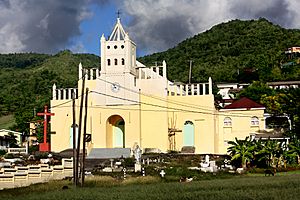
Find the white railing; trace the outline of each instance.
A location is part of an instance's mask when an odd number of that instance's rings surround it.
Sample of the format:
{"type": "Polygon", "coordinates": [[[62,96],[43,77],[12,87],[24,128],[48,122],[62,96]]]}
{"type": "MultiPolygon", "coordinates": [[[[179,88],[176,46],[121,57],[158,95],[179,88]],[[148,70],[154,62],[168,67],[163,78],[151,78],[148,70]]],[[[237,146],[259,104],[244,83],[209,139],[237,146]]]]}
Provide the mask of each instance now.
{"type": "Polygon", "coordinates": [[[13,154],[28,154],[28,149],[26,148],[8,148],[8,153],[13,154]]]}
{"type": "Polygon", "coordinates": [[[169,85],[168,90],[168,95],[171,96],[188,96],[207,95],[211,95],[212,93],[212,81],[210,77],[208,83],[204,83],[186,84],[177,84],[169,85]]]}
{"type": "Polygon", "coordinates": [[[75,97],[76,100],[78,97],[78,89],[76,88],[70,88],[60,89],[56,89],[56,87],[57,86],[53,85],[53,89],[52,94],[53,95],[52,100],[68,100],[72,99],[72,93],[74,93],[75,97]]]}

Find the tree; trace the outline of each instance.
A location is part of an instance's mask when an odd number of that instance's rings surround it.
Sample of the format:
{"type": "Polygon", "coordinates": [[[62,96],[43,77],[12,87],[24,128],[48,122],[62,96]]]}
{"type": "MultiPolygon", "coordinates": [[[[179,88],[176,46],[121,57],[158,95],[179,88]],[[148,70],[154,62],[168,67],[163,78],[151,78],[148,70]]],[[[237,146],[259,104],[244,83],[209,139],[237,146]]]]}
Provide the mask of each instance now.
{"type": "Polygon", "coordinates": [[[257,102],[260,102],[261,98],[265,95],[270,96],[275,95],[275,91],[272,89],[266,84],[262,82],[258,81],[254,81],[250,86],[244,89],[238,94],[238,98],[245,97],[247,97],[257,102]]]}
{"type": "Polygon", "coordinates": [[[17,139],[16,141],[17,136],[16,136],[12,133],[8,133],[9,147],[11,148],[15,148],[19,147],[17,143],[17,139]]]}
{"type": "Polygon", "coordinates": [[[274,167],[278,166],[278,162],[282,157],[283,154],[282,143],[276,140],[271,140],[270,137],[267,141],[263,142],[261,142],[261,148],[257,150],[256,156],[257,155],[261,158],[258,158],[258,161],[265,160],[268,167],[274,167]]]}
{"type": "Polygon", "coordinates": [[[261,100],[260,102],[266,107],[266,111],[274,115],[280,115],[284,114],[283,107],[285,97],[286,99],[286,94],[280,92],[278,93],[273,95],[269,95],[265,94],[261,96],[261,100]]]}
{"type": "Polygon", "coordinates": [[[290,157],[296,157],[297,159],[297,163],[300,164],[300,140],[295,138],[288,146],[289,148],[288,152],[290,157]]]}
{"type": "Polygon", "coordinates": [[[249,137],[246,137],[245,140],[240,140],[236,138],[235,137],[235,141],[229,141],[228,144],[231,145],[233,145],[228,148],[228,152],[232,157],[231,161],[232,160],[240,160],[241,162],[242,167],[245,169],[247,168],[247,163],[253,158],[253,154],[255,149],[255,145],[254,144],[250,139],[249,137]]]}
{"type": "Polygon", "coordinates": [[[287,90],[284,90],[285,94],[285,96],[283,96],[283,100],[282,107],[284,113],[286,113],[291,121],[292,128],[290,136],[292,137],[296,136],[296,138],[300,138],[300,117],[299,119],[300,113],[300,100],[299,102],[300,96],[300,88],[291,88],[287,90]]]}

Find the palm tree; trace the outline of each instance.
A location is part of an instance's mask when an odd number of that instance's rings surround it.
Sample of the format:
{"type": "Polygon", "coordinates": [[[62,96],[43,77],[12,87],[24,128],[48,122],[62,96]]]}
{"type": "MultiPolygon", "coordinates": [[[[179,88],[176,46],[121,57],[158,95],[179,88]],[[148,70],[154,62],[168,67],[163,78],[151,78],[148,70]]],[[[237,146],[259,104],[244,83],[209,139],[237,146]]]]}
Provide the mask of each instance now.
{"type": "Polygon", "coordinates": [[[228,144],[231,145],[233,145],[228,148],[228,153],[232,156],[231,160],[236,160],[241,159],[241,164],[244,169],[248,168],[247,167],[247,162],[251,160],[253,158],[255,147],[254,143],[251,141],[249,137],[246,137],[245,140],[239,140],[236,138],[235,137],[235,141],[229,141],[228,144]]]}
{"type": "Polygon", "coordinates": [[[299,165],[300,163],[300,140],[296,138],[288,145],[289,148],[288,153],[290,157],[297,157],[297,161],[299,165]]]}
{"type": "Polygon", "coordinates": [[[282,144],[276,140],[272,140],[268,139],[266,142],[262,142],[261,145],[261,149],[260,147],[257,151],[257,155],[260,156],[259,161],[264,160],[266,160],[266,163],[268,167],[274,167],[278,165],[278,161],[279,161],[283,154],[282,144]]]}

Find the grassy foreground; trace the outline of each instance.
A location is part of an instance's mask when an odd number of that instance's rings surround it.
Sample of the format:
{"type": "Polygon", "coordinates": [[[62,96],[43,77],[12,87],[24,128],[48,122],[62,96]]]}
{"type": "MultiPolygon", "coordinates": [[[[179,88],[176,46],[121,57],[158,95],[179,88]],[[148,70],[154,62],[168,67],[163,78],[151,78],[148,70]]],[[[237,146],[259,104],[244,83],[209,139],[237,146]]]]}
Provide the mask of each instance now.
{"type": "Polygon", "coordinates": [[[216,200],[267,199],[299,199],[300,191],[300,175],[294,173],[293,175],[277,176],[273,177],[249,176],[237,176],[226,179],[221,179],[198,181],[188,183],[170,182],[165,182],[157,178],[152,177],[128,179],[124,181],[117,181],[107,177],[97,177],[92,180],[87,180],[86,188],[74,188],[70,182],[66,181],[61,181],[51,182],[47,184],[43,184],[33,185],[29,187],[0,191],[0,199],[41,199],[45,200],[50,199],[60,200],[69,199],[90,199],[92,200],[99,199],[103,200],[108,199],[116,199],[120,200],[127,199],[129,200],[136,199],[150,200],[155,199],[203,199],[207,200],[212,199],[216,200]],[[65,190],[61,189],[63,185],[68,185],[69,189],[65,190]]]}

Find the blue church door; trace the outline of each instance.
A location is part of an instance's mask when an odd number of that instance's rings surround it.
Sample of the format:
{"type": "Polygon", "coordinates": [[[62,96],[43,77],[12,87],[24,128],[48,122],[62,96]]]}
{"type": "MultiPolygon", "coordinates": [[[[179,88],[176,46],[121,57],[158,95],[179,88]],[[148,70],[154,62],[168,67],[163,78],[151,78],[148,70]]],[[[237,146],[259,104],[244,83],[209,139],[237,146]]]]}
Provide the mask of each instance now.
{"type": "Polygon", "coordinates": [[[184,123],[183,134],[183,146],[194,146],[194,125],[191,121],[187,121],[184,123]]]}
{"type": "Polygon", "coordinates": [[[125,124],[123,120],[122,119],[120,120],[115,124],[114,129],[114,147],[123,148],[125,148],[125,143],[124,139],[125,139],[124,135],[125,131],[124,130],[124,126],[125,124]]]}

